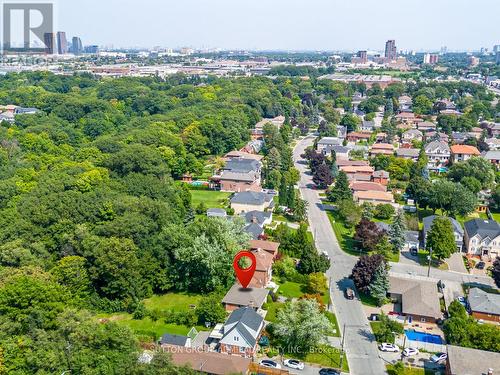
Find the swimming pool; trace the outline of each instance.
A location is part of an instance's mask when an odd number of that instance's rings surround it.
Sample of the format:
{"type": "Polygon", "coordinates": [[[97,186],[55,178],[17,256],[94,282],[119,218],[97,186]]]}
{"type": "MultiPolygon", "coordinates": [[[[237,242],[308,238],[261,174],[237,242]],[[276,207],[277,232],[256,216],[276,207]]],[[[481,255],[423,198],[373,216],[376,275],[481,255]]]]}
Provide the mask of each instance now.
{"type": "Polygon", "coordinates": [[[413,330],[405,330],[405,334],[408,339],[423,342],[437,344],[443,344],[443,339],[438,335],[430,334],[413,330]]]}

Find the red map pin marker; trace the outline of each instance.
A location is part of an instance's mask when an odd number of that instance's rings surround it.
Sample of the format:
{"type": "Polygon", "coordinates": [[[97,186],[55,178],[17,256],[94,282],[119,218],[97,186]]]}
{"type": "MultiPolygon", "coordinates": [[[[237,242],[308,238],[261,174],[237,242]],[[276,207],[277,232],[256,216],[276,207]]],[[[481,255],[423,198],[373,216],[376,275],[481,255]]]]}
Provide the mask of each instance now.
{"type": "Polygon", "coordinates": [[[243,287],[243,288],[247,288],[255,272],[256,268],[256,257],[252,252],[248,251],[240,251],[235,257],[233,262],[233,266],[237,277],[243,287]],[[240,268],[239,264],[239,260],[244,257],[249,257],[252,263],[248,268],[244,269],[240,268]]]}

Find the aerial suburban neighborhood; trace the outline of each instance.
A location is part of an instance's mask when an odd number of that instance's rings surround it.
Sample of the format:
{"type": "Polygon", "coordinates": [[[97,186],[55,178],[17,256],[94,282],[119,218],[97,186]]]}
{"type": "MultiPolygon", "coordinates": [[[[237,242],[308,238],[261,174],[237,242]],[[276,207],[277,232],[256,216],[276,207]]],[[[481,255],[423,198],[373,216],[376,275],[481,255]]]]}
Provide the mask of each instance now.
{"type": "Polygon", "coordinates": [[[146,0],[139,4],[86,1],[79,3],[8,2],[2,5],[4,27],[1,41],[0,92],[0,374],[261,375],[500,375],[500,33],[494,17],[500,13],[499,4],[482,0],[469,4],[447,0],[433,4],[397,4],[388,0],[351,2],[209,2],[187,1],[173,4],[146,0]],[[33,29],[34,13],[42,23],[33,29]]]}

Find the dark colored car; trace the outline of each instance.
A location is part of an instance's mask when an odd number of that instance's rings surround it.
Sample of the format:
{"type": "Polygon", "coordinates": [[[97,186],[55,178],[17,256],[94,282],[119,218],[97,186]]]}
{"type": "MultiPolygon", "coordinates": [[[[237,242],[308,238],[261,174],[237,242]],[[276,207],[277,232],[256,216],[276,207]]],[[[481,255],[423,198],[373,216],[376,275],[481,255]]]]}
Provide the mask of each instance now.
{"type": "Polygon", "coordinates": [[[340,375],[340,373],[339,371],[332,368],[322,368],[319,372],[320,375],[340,375]]]}
{"type": "Polygon", "coordinates": [[[418,249],[416,247],[412,247],[411,249],[410,247],[410,254],[414,256],[417,256],[418,254],[418,249]]]}
{"type": "Polygon", "coordinates": [[[369,316],[369,320],[372,321],[379,321],[380,319],[380,314],[373,313],[369,316]]]}
{"type": "Polygon", "coordinates": [[[346,298],[350,300],[354,299],[355,295],[354,291],[350,288],[346,288],[345,293],[346,298]]]}
{"type": "Polygon", "coordinates": [[[485,265],[485,262],[481,261],[477,263],[476,268],[481,270],[484,269],[485,265]]]}

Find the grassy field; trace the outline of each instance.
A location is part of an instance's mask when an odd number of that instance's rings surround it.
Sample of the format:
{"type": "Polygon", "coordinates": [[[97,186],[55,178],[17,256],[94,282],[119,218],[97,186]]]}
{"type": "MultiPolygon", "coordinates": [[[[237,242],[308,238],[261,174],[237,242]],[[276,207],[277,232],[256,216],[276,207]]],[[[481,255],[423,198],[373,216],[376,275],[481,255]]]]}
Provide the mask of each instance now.
{"type": "Polygon", "coordinates": [[[281,284],[278,290],[278,294],[284,297],[289,298],[300,298],[304,293],[303,289],[304,287],[303,285],[298,283],[288,281],[282,284],[281,284]]]}
{"type": "Polygon", "coordinates": [[[162,295],[156,295],[152,297],[145,300],[144,301],[146,308],[151,310],[155,309],[161,311],[167,311],[171,310],[176,311],[186,311],[190,309],[190,305],[196,306],[199,302],[202,297],[201,295],[178,293],[169,293],[162,295]]]}
{"type": "Polygon", "coordinates": [[[265,304],[264,308],[267,312],[265,319],[266,321],[273,322],[276,320],[276,314],[279,309],[283,307],[284,303],[275,302],[271,302],[265,304]]]}
{"type": "Polygon", "coordinates": [[[340,337],[340,330],[336,316],[332,313],[328,311],[325,311],[324,313],[332,325],[332,333],[331,331],[330,335],[336,337],[340,337]]]}
{"type": "MultiPolygon", "coordinates": [[[[340,349],[332,347],[326,345],[322,345],[308,353],[300,358],[306,362],[318,364],[327,367],[340,368],[340,349]]],[[[344,358],[342,366],[342,371],[348,372],[349,370],[347,359],[348,358],[344,358]]]]}
{"type": "MultiPolygon", "coordinates": [[[[428,266],[428,260],[427,258],[429,254],[429,252],[425,250],[421,249],[418,252],[418,259],[419,263],[423,266],[428,266]]],[[[431,263],[431,267],[437,268],[441,270],[448,270],[449,268],[447,264],[443,262],[439,262],[438,260],[432,258],[431,263]]]]}
{"type": "Polygon", "coordinates": [[[223,192],[211,190],[190,190],[192,198],[192,205],[195,209],[202,201],[208,208],[225,208],[228,204],[228,199],[231,194],[230,192],[223,192]]]}
{"type": "MultiPolygon", "coordinates": [[[[113,314],[99,314],[97,318],[105,318],[118,324],[127,326],[134,331],[138,335],[150,337],[152,339],[157,340],[161,335],[165,333],[185,335],[192,327],[173,324],[166,324],[163,318],[154,321],[148,317],[141,319],[133,319],[132,314],[124,313],[117,313],[113,314]]],[[[202,296],[200,295],[192,295],[176,293],[170,293],[163,295],[156,295],[143,301],[148,310],[157,310],[161,312],[171,311],[187,311],[191,308],[190,305],[196,306],[199,302],[202,296]]],[[[196,326],[197,330],[205,330],[206,328],[202,326],[196,326]]]]}

